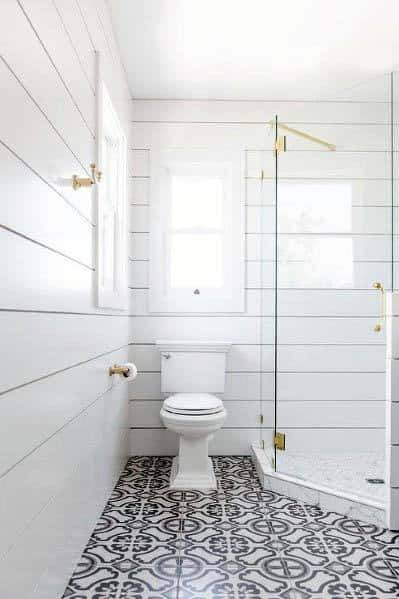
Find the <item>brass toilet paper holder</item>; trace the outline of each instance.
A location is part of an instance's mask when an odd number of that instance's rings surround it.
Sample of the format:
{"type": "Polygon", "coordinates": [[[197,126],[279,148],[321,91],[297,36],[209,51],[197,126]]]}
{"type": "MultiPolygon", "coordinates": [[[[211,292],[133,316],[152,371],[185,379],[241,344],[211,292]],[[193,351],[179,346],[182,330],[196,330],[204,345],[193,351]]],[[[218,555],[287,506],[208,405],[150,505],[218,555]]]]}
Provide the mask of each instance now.
{"type": "Polygon", "coordinates": [[[111,376],[117,374],[123,375],[123,376],[127,378],[129,376],[130,372],[130,371],[129,367],[115,364],[109,368],[109,375],[111,376]]]}

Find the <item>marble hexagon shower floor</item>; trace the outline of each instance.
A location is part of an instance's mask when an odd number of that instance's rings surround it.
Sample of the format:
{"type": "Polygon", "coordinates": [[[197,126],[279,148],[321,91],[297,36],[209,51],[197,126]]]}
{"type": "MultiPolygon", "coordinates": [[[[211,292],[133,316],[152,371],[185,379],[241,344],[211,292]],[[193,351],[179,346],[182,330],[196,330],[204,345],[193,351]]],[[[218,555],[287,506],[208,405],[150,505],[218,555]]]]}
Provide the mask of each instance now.
{"type": "Polygon", "coordinates": [[[261,599],[266,598],[301,599],[331,597],[337,599],[399,598],[399,534],[341,516],[262,489],[250,457],[230,456],[213,458],[218,484],[217,492],[170,491],[168,487],[171,458],[159,457],[134,457],[129,460],[86,547],[64,594],[64,599],[261,599]]]}

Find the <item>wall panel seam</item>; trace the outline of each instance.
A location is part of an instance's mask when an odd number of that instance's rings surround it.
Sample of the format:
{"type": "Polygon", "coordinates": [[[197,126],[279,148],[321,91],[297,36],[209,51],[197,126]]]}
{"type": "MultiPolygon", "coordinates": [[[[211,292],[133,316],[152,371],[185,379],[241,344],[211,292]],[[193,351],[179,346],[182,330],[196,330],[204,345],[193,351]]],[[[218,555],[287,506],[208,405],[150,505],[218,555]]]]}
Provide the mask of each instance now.
{"type": "Polygon", "coordinates": [[[0,401],[2,396],[27,386],[38,382],[57,375],[82,365],[93,361],[104,356],[109,355],[116,352],[121,350],[129,346],[126,344],[123,345],[108,351],[91,357],[58,370],[51,372],[47,374],[31,380],[24,383],[7,389],[0,392],[0,401]]]}
{"type": "Polygon", "coordinates": [[[5,148],[18,160],[35,175],[65,202],[78,216],[88,223],[91,227],[95,227],[94,223],[88,218],[71,202],[64,196],[55,188],[39,173],[21,157],[9,146],[2,140],[0,139],[1,145],[5,148]]]}
{"type": "MultiPolygon", "coordinates": [[[[26,88],[24,84],[19,77],[12,68],[7,62],[4,56],[0,56],[3,62],[15,79],[25,92],[35,106],[46,120],[61,141],[65,146],[71,153],[75,160],[80,164],[82,168],[85,172],[87,176],[90,176],[87,166],[83,165],[82,161],[80,159],[75,153],[68,143],[64,138],[60,132],[47,115],[46,113],[33,96],[30,91],[26,88]]],[[[91,134],[94,140],[92,132],[91,134]]]]}
{"type": "MultiPolygon", "coordinates": [[[[80,108],[53,59],[47,48],[22,5],[21,0],[16,0],[21,10],[33,31],[47,56],[52,65],[56,72],[68,95],[79,113],[86,127],[94,140],[94,131],[92,131],[83,114],[80,108]]],[[[89,86],[90,92],[93,96],[93,103],[94,101],[94,94],[91,86],[89,86]]],[[[65,31],[64,25],[61,19],[60,20],[61,24],[65,31]]],[[[83,166],[84,170],[89,174],[86,167],[83,166]]],[[[57,13],[59,17],[59,14],[57,9],[57,13]]],[[[67,36],[70,42],[68,34],[67,36]]],[[[73,45],[72,48],[74,50],[73,45]]]]}
{"type": "MultiPolygon", "coordinates": [[[[11,466],[7,468],[4,472],[0,473],[0,480],[2,479],[19,465],[26,459],[37,451],[49,441],[59,433],[75,421],[87,411],[96,403],[104,397],[109,391],[117,386],[117,385],[109,387],[92,401],[87,405],[83,408],[76,414],[65,422],[62,426],[58,428],[50,435],[26,454],[11,466]]],[[[122,384],[121,381],[118,385],[122,384]]]]}
{"type": "Polygon", "coordinates": [[[68,28],[65,23],[63,19],[57,4],[56,0],[53,0],[53,4],[68,38],[70,44],[74,51],[76,57],[80,65],[82,71],[94,96],[95,94],[95,90],[90,80],[81,60],[79,53],[76,48],[71,35],[68,28]]]}
{"type": "Polygon", "coordinates": [[[87,269],[91,271],[95,271],[94,267],[89,265],[58,250],[50,246],[28,236],[16,230],[5,225],[0,223],[0,228],[21,238],[25,240],[35,244],[47,250],[60,256],[77,264],[82,267],[87,269]]]}
{"type": "Polygon", "coordinates": [[[0,312],[21,313],[44,314],[64,315],[83,316],[113,317],[122,318],[127,318],[130,316],[127,314],[119,314],[95,312],[86,312],[54,310],[25,309],[4,308],[0,308],[0,312]]]}

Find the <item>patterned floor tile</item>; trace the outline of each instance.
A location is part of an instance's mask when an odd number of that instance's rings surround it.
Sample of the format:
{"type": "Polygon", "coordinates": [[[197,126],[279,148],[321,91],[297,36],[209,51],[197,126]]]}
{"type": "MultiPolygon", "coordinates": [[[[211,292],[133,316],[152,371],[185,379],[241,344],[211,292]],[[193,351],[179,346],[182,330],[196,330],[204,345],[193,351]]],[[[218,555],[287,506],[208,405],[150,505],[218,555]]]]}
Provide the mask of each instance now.
{"type": "Polygon", "coordinates": [[[130,459],[99,520],[64,594],[64,599],[320,599],[330,598],[341,599],[399,598],[399,535],[379,528],[332,513],[262,489],[250,458],[246,456],[213,457],[218,486],[217,491],[169,491],[169,476],[172,459],[163,457],[135,457],[130,459]]]}

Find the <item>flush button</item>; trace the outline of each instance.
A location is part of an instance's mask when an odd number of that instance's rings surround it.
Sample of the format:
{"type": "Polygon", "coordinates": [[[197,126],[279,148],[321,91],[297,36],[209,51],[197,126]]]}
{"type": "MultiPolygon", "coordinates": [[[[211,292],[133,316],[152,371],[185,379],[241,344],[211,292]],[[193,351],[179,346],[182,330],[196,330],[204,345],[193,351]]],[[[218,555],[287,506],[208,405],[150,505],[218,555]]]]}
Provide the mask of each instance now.
{"type": "Polygon", "coordinates": [[[199,295],[200,294],[200,290],[199,289],[195,289],[193,293],[196,295],[199,295]]]}

